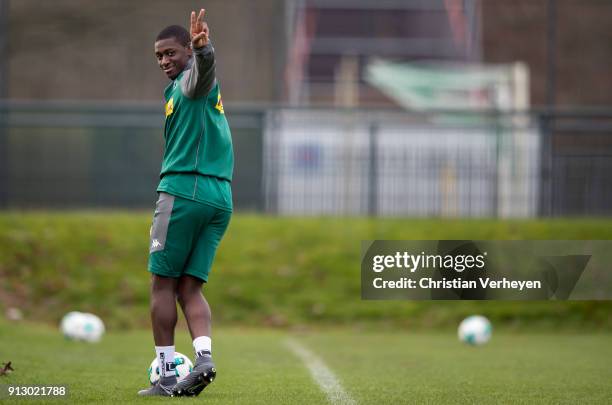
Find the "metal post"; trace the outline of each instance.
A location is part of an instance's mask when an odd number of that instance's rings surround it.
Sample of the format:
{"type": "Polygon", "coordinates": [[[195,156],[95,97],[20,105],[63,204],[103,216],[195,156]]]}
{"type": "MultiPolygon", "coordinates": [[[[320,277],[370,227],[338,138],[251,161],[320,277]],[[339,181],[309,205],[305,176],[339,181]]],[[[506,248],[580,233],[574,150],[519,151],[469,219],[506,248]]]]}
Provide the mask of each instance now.
{"type": "Polygon", "coordinates": [[[9,78],[8,74],[9,58],[7,57],[8,51],[8,37],[9,33],[8,26],[8,22],[9,0],[0,0],[0,55],[3,55],[0,59],[0,208],[4,208],[8,206],[9,183],[8,146],[8,129],[7,125],[8,113],[8,104],[6,101],[8,97],[8,84],[9,78]]]}
{"type": "Polygon", "coordinates": [[[555,124],[556,88],[556,49],[557,35],[556,0],[548,0],[547,7],[547,71],[546,94],[546,112],[542,118],[542,130],[543,136],[541,161],[542,167],[542,180],[541,215],[546,216],[551,216],[554,214],[553,201],[554,197],[553,192],[554,185],[553,170],[554,165],[552,140],[554,133],[555,124]]]}
{"type": "Polygon", "coordinates": [[[369,135],[369,155],[368,186],[368,214],[371,216],[376,216],[378,212],[378,188],[378,142],[377,144],[378,127],[376,123],[372,123],[370,126],[369,135]]]}
{"type": "Polygon", "coordinates": [[[556,31],[557,19],[556,0],[548,0],[548,7],[547,38],[547,76],[546,101],[549,108],[554,108],[556,103],[556,49],[557,35],[556,31]]]}

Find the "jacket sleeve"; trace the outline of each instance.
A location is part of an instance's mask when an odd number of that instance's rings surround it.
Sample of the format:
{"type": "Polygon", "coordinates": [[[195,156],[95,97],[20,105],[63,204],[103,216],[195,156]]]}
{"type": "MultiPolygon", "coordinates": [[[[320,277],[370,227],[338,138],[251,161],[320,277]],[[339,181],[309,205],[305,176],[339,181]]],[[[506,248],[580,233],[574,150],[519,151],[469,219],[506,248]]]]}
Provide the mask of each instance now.
{"type": "Polygon", "coordinates": [[[194,60],[190,68],[186,71],[183,79],[181,82],[181,89],[184,95],[189,98],[198,98],[206,96],[214,86],[216,81],[215,72],[215,64],[214,49],[211,42],[205,46],[198,49],[194,49],[194,60]]]}

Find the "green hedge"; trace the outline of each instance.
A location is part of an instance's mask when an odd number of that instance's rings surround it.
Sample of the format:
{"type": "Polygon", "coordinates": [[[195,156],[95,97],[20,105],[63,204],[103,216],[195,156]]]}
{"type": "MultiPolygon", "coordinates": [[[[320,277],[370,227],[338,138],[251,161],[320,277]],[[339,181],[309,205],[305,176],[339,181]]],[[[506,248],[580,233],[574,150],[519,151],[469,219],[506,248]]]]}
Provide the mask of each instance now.
{"type": "MultiPolygon", "coordinates": [[[[612,219],[564,219],[529,221],[338,218],[289,218],[236,214],[220,247],[209,284],[204,289],[217,323],[293,327],[342,324],[358,327],[454,327],[461,318],[472,313],[481,313],[491,318],[498,326],[519,327],[612,329],[611,302],[384,302],[360,301],[360,241],[368,239],[612,239],[612,219]]],[[[149,276],[146,272],[150,213],[134,212],[99,211],[70,213],[54,212],[3,212],[0,216],[0,303],[4,308],[19,307],[29,319],[56,322],[69,310],[91,311],[100,315],[112,329],[149,326],[148,304],[149,276]]]]}

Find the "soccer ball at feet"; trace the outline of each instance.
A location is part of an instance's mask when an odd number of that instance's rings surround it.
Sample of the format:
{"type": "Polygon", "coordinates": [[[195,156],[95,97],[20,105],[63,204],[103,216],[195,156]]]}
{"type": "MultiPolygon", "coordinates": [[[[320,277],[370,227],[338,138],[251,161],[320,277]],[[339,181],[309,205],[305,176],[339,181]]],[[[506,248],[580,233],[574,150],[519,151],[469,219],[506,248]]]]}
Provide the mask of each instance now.
{"type": "MultiPolygon", "coordinates": [[[[193,365],[189,358],[179,352],[175,352],[175,356],[174,360],[175,364],[175,375],[179,382],[185,378],[193,369],[193,365]]],[[[160,372],[158,358],[156,357],[152,362],[148,370],[149,381],[152,385],[156,383],[160,378],[160,372]]]]}

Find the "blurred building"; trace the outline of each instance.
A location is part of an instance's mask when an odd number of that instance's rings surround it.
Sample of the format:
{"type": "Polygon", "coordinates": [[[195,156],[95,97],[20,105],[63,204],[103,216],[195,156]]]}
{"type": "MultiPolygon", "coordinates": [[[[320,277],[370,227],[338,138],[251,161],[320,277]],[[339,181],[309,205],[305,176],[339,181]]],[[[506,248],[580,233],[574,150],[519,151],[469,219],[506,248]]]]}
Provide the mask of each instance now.
{"type": "Polygon", "coordinates": [[[374,58],[383,58],[395,61],[466,61],[497,64],[525,63],[531,75],[530,99],[534,105],[547,105],[549,92],[558,105],[612,105],[612,77],[606,72],[612,61],[612,33],[608,23],[612,17],[612,2],[597,0],[520,0],[511,2],[472,0],[392,0],[380,1],[358,0],[289,0],[287,25],[293,33],[287,64],[287,98],[294,103],[327,103],[388,104],[389,100],[363,81],[364,67],[374,58]]]}
{"type": "Polygon", "coordinates": [[[286,68],[287,98],[291,104],[356,106],[354,105],[393,105],[391,101],[375,87],[367,84],[364,80],[366,66],[378,57],[397,62],[408,61],[480,61],[481,51],[480,2],[476,0],[461,1],[445,0],[418,1],[410,0],[387,0],[381,1],[359,0],[288,0],[287,26],[292,35],[286,68]]]}

